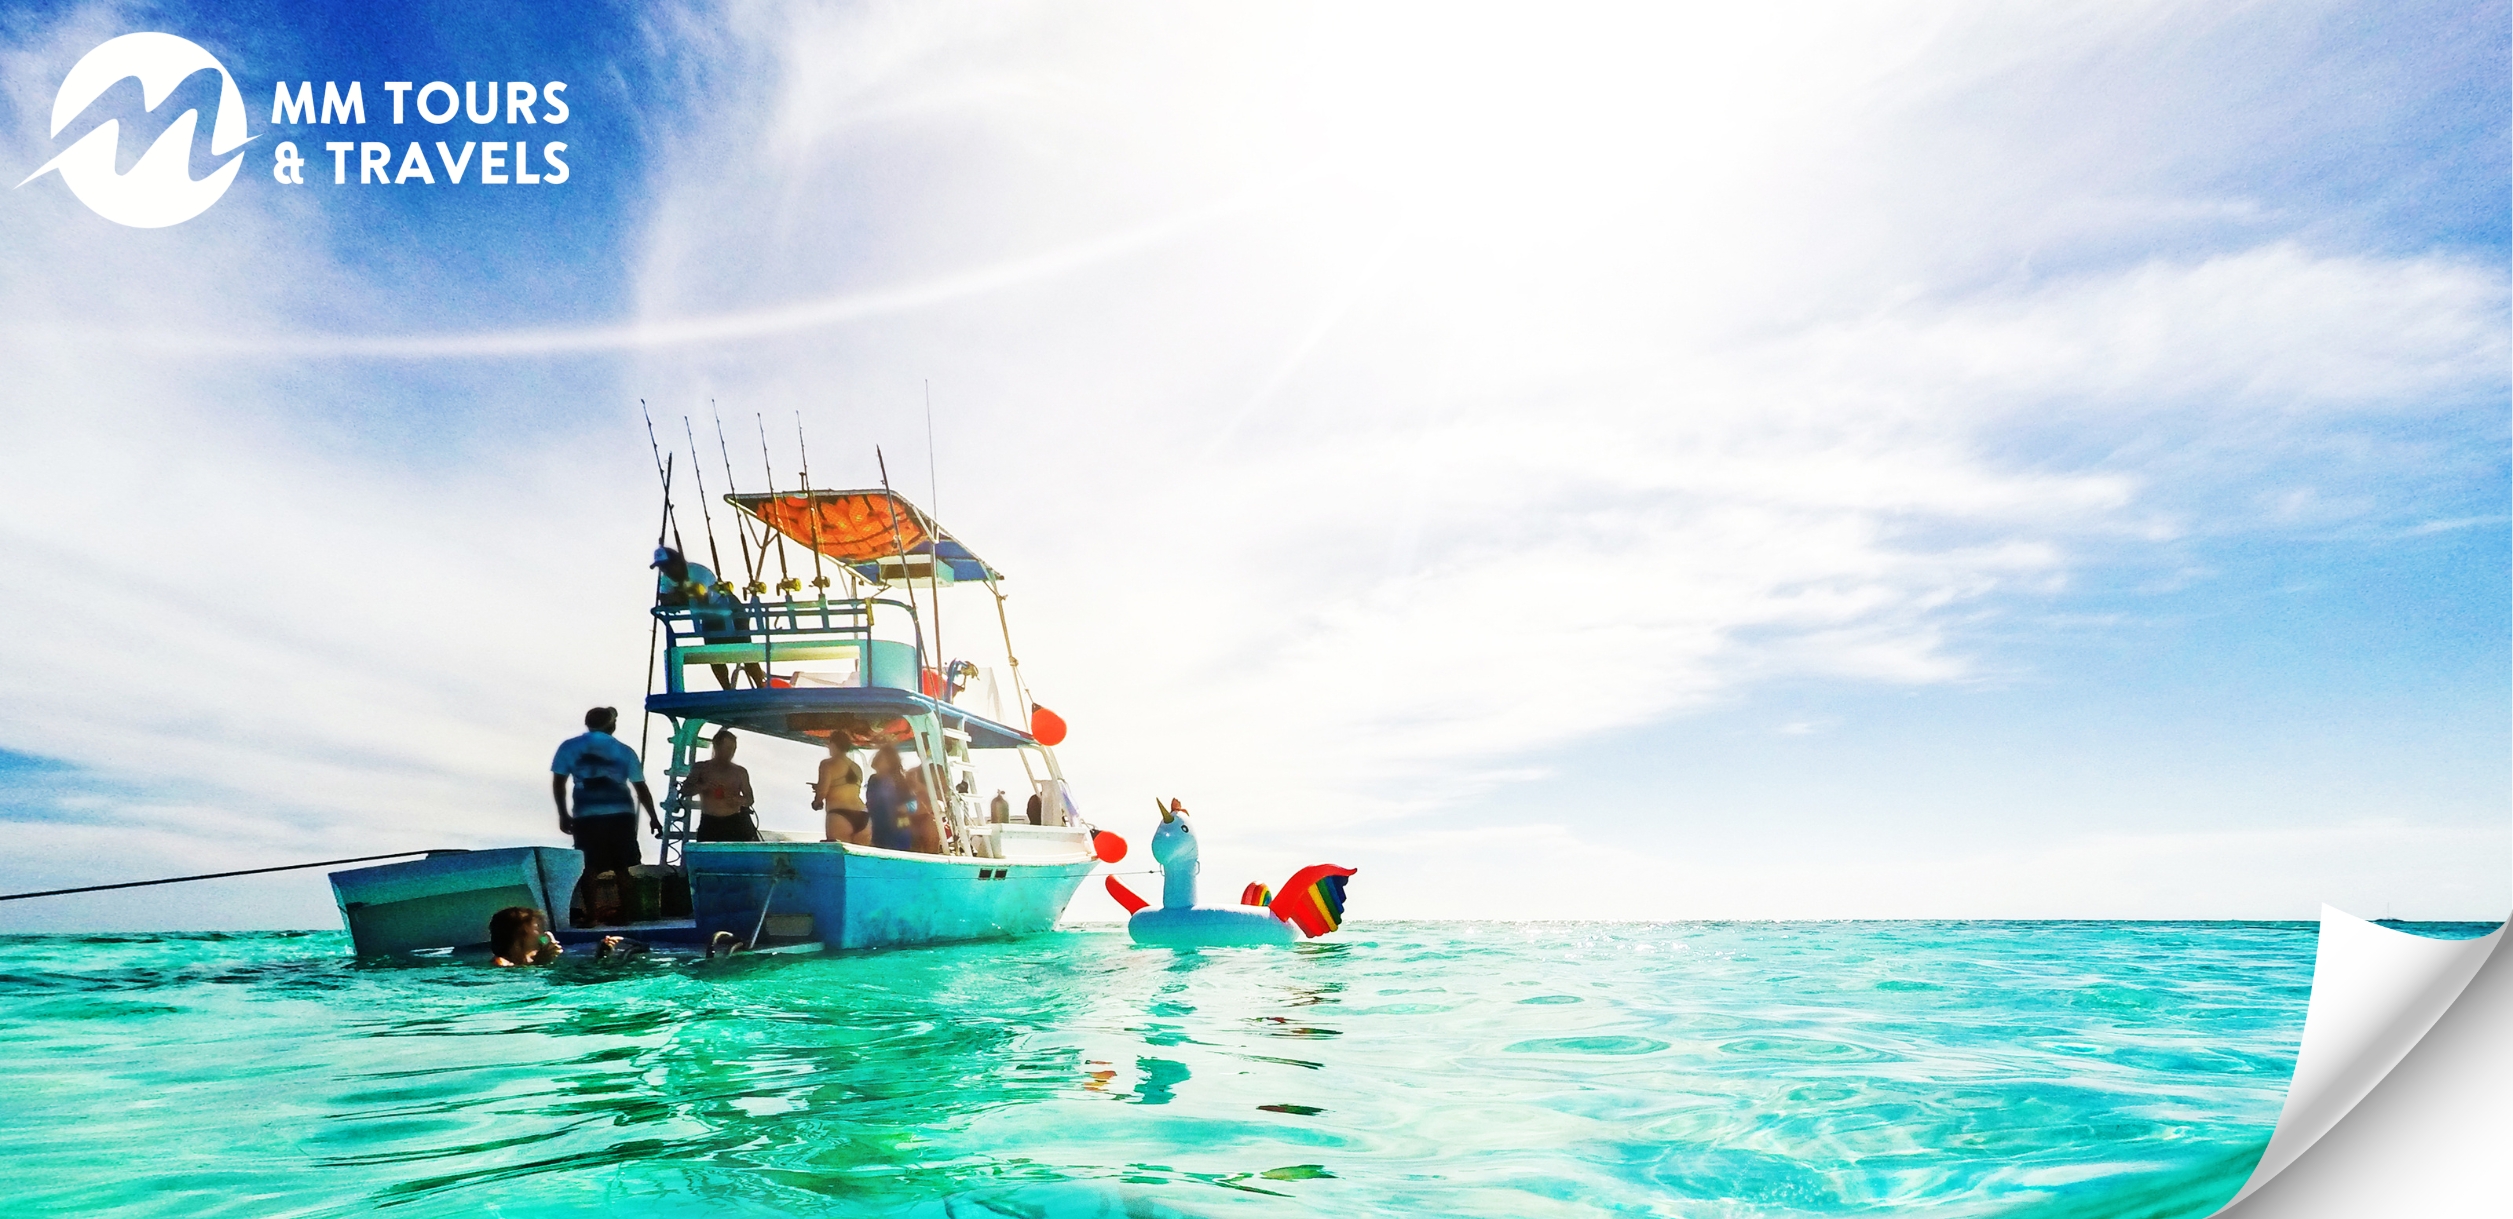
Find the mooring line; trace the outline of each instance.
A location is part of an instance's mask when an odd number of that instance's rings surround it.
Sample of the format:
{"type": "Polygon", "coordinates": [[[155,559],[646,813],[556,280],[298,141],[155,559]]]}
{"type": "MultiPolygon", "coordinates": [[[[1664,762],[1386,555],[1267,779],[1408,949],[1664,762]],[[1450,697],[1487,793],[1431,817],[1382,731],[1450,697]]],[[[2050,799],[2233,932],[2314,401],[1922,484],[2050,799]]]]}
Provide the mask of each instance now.
{"type": "Polygon", "coordinates": [[[277,872],[424,855],[463,853],[466,849],[421,849],[358,857],[147,880],[8,894],[0,894],[0,901],[73,894],[277,872]]]}

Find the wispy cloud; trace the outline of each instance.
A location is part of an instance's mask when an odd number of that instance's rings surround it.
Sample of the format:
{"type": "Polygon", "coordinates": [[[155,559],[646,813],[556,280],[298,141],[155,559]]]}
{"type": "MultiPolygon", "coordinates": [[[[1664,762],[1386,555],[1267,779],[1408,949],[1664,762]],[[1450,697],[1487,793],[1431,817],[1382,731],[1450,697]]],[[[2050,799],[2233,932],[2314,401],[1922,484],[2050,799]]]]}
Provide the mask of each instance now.
{"type": "Polygon", "coordinates": [[[2459,517],[2421,522],[2404,531],[2409,536],[2422,536],[2468,529],[2507,524],[2510,517],[2498,515],[2459,517]]]}
{"type": "MultiPolygon", "coordinates": [[[[2248,155],[2221,132],[2104,102],[2153,95],[2344,150],[2373,137],[2263,98],[2321,79],[2270,24],[2161,6],[1623,13],[1358,6],[1151,13],[1047,6],[660,9],[653,38],[703,60],[656,110],[623,317],[561,326],[307,327],[305,308],[233,290],[275,264],[340,301],[429,286],[370,282],[275,215],[147,251],[82,228],[34,228],[0,257],[12,446],[0,537],[42,580],[43,641],[0,669],[0,745],[127,778],[152,794],[127,820],[131,848],[250,856],[341,836],[425,845],[547,833],[537,771],[584,704],[629,701],[641,676],[650,489],[632,402],[807,413],[821,482],[922,449],[921,382],[935,383],[944,516],[1004,570],[1032,687],[1077,725],[1068,765],[1110,820],[1154,790],[1211,810],[1217,851],[1263,871],[1313,843],[1398,868],[1546,868],[1562,893],[1617,837],[1616,813],[1549,795],[1609,735],[1712,716],[1775,681],[1913,689],[1983,682],[2052,622],[2116,622],[2071,600],[2092,574],[2184,586],[2214,577],[2198,541],[2300,527],[2275,496],[2300,486],[2400,533],[2456,528],[2501,465],[2416,483],[2431,454],[2348,439],[2502,414],[2506,302],[2501,250],[2334,231],[2326,199],[2215,168],[2248,155]],[[1527,814],[1506,843],[1422,839],[1469,800],[1502,792],[1527,814]],[[2184,60],[2143,53],[2231,22],[2269,49],[2215,36],[2184,60]],[[388,425],[427,435],[427,464],[363,434],[388,425]]],[[[1808,913],[1845,873],[1770,868],[1753,900],[1808,913]]],[[[2288,844],[2298,885],[2357,841],[2309,834],[2288,844]]],[[[953,648],[990,660],[991,606],[946,622],[953,648]]],[[[1833,735],[1820,717],[1752,711],[1757,735],[1833,735]]],[[[1958,827],[1918,824],[1913,853],[1969,841],[1958,827]]],[[[2156,864],[2196,877],[2209,850],[2157,849],[2156,864]]],[[[1938,896],[2007,900],[1951,869],[1938,896]]],[[[93,827],[57,831],[59,847],[106,857],[93,827]]],[[[1439,908],[1428,886],[1395,884],[1395,910],[1439,908]]],[[[1862,913],[1937,911],[1878,892],[1862,913]]],[[[2108,881],[2053,882],[2054,909],[2108,881]]]]}
{"type": "Polygon", "coordinates": [[[429,334],[239,333],[232,327],[182,331],[113,326],[25,325],[0,331],[0,340],[24,346],[68,344],[142,350],[164,356],[416,360],[552,356],[724,345],[792,335],[918,310],[1012,288],[1160,246],[1219,220],[1263,205],[1259,199],[1237,199],[1117,233],[1077,240],[1051,250],[916,282],[718,314],[643,318],[610,324],[429,334]]]}

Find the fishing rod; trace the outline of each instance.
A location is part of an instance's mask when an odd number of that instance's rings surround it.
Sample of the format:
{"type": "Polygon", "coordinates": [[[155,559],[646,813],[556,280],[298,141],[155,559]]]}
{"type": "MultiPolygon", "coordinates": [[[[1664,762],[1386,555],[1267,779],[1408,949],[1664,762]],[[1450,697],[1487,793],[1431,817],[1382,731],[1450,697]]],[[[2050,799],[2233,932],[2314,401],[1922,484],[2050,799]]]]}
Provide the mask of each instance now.
{"type": "MultiPolygon", "coordinates": [[[[707,494],[704,487],[702,465],[694,460],[694,473],[701,498],[702,516],[710,549],[710,555],[717,577],[709,590],[710,594],[731,595],[734,586],[724,580],[721,574],[724,570],[715,536],[712,530],[712,521],[707,494]]],[[[685,434],[691,443],[694,456],[696,451],[694,436],[688,417],[684,416],[685,434]]]]}
{"type": "Polygon", "coordinates": [[[422,855],[465,853],[465,848],[402,851],[375,855],[257,868],[48,890],[0,894],[1,901],[95,892],[288,871],[422,855]]]}
{"type": "Polygon", "coordinates": [[[640,403],[656,466],[663,490],[663,518],[658,527],[657,547],[662,547],[668,535],[675,544],[679,541],[671,496],[672,463],[670,458],[661,452],[652,425],[650,412],[644,399],[640,403]]]}
{"type": "Polygon", "coordinates": [[[830,582],[823,571],[820,532],[820,512],[817,502],[813,500],[808,465],[808,446],[799,409],[796,413],[798,441],[801,464],[802,489],[806,503],[811,513],[812,547],[814,564],[814,577],[812,584],[818,591],[821,599],[825,603],[830,582]]]}
{"type": "MultiPolygon", "coordinates": [[[[743,590],[744,597],[756,600],[763,596],[768,587],[758,579],[758,567],[751,557],[748,528],[737,515],[735,521],[744,559],[747,582],[743,590]]],[[[729,460],[729,446],[726,442],[720,414],[714,399],[710,399],[711,411],[719,437],[720,454],[725,470],[729,497],[739,495],[729,460]]],[[[765,537],[763,533],[762,546],[763,553],[765,548],[765,537]]]]}
{"type": "MultiPolygon", "coordinates": [[[[671,497],[673,462],[676,455],[662,455],[652,424],[650,410],[642,398],[640,403],[650,441],[650,451],[655,455],[663,492],[663,507],[656,546],[661,549],[667,530],[675,543],[679,542],[671,497]]],[[[649,656],[643,691],[648,695],[653,692],[661,620],[650,615],[649,656]]],[[[641,736],[638,754],[641,766],[650,746],[652,712],[641,714],[641,736]]]]}
{"type": "MultiPolygon", "coordinates": [[[[790,598],[792,593],[800,589],[801,583],[791,575],[784,543],[784,530],[776,529],[777,554],[781,578],[775,589],[790,598]]],[[[754,413],[762,447],[763,465],[768,481],[768,493],[771,498],[775,498],[773,471],[764,425],[764,415],[754,413]]]]}

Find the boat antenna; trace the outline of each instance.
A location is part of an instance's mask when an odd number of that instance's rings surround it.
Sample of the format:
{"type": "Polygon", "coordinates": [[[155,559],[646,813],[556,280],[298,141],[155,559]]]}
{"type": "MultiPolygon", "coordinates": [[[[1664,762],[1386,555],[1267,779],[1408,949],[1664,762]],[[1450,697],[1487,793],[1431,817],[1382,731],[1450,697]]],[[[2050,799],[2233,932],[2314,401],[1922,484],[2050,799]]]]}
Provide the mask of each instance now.
{"type": "Polygon", "coordinates": [[[929,488],[929,511],[939,518],[939,497],[934,444],[934,432],[930,378],[924,382],[925,420],[928,442],[929,488]]]}
{"type": "MultiPolygon", "coordinates": [[[[929,564],[929,586],[933,609],[936,659],[944,666],[942,682],[943,688],[947,693],[951,677],[943,643],[944,630],[939,597],[939,568],[942,563],[940,527],[937,519],[934,523],[934,536],[931,541],[932,552],[929,564]]],[[[938,480],[934,454],[931,388],[929,378],[924,381],[925,419],[928,438],[929,492],[929,512],[939,518],[938,480]]]]}
{"type": "MultiPolygon", "coordinates": [[[[892,491],[886,468],[886,460],[880,447],[876,444],[876,458],[884,494],[885,506],[898,560],[901,579],[909,597],[912,616],[916,610],[912,579],[908,575],[907,557],[899,529],[896,494],[892,491]]],[[[922,632],[921,619],[917,629],[920,646],[922,632]]],[[[921,693],[921,673],[917,686],[921,693]]]]}
{"type": "MultiPolygon", "coordinates": [[[[745,596],[755,600],[764,595],[767,587],[759,581],[757,566],[751,555],[748,528],[737,513],[735,524],[745,566],[746,584],[743,590],[745,596]]],[[[719,438],[719,448],[725,471],[729,498],[738,495],[729,459],[729,446],[726,442],[721,422],[721,416],[715,400],[710,398],[710,406],[719,438]]]]}
{"type": "MultiPolygon", "coordinates": [[[[712,519],[703,482],[703,466],[694,461],[694,473],[701,498],[702,518],[710,548],[710,558],[718,577],[708,591],[712,594],[730,594],[734,587],[722,577],[723,567],[715,536],[712,530],[712,519]]],[[[695,442],[689,419],[684,416],[685,431],[695,454],[695,442]]]]}
{"type": "Polygon", "coordinates": [[[800,412],[796,410],[798,446],[801,457],[801,486],[811,517],[811,547],[813,554],[814,578],[811,583],[825,603],[830,583],[823,570],[819,524],[820,513],[817,501],[813,499],[808,467],[808,447],[800,412]]]}
{"type": "MultiPolygon", "coordinates": [[[[885,496],[885,503],[903,582],[907,588],[912,610],[914,603],[913,581],[907,574],[906,552],[898,529],[896,496],[891,488],[886,469],[886,459],[876,445],[876,457],[885,496]]],[[[946,814],[950,809],[949,794],[944,779],[930,774],[925,781],[946,814]]],[[[923,694],[923,630],[921,620],[915,628],[919,654],[914,688],[916,693],[923,694]]],[[[938,561],[939,553],[932,537],[933,529],[928,527],[930,559],[938,561]]],[[[951,825],[951,817],[938,813],[936,823],[938,829],[951,825]]],[[[934,754],[941,755],[945,749],[937,737],[932,743],[934,754]]],[[[948,763],[937,757],[930,760],[947,770],[948,763]]],[[[952,834],[952,843],[958,843],[957,834],[952,834]]]]}
{"type": "MultiPolygon", "coordinates": [[[[790,595],[801,587],[800,581],[793,577],[787,562],[784,531],[776,528],[776,548],[781,579],[775,587],[778,592],[790,595]]],[[[763,468],[768,479],[768,495],[775,498],[773,472],[764,425],[764,416],[755,412],[763,456],[763,468]]]]}

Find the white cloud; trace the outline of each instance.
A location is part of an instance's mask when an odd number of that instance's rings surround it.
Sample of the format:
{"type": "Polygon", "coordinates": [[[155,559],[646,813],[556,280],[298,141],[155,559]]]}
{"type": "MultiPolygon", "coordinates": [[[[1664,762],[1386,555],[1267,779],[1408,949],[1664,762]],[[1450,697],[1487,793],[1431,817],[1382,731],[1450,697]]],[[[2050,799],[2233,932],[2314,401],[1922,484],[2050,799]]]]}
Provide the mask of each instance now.
{"type": "MultiPolygon", "coordinates": [[[[274,853],[354,824],[369,839],[422,846],[542,833],[541,758],[587,702],[628,700],[639,672],[647,477],[626,403],[650,397],[663,425],[714,396],[729,414],[807,412],[821,483],[868,482],[876,442],[903,472],[924,452],[918,384],[936,384],[944,517],[1005,571],[1032,686],[1077,725],[1069,757],[1089,808],[1124,810],[1155,790],[1213,810],[1216,845],[1279,864],[1313,841],[1389,862],[1486,848],[1414,836],[1469,794],[1506,788],[1543,813],[1509,850],[1563,878],[1614,840],[1598,813],[1544,804],[1551,755],[1604,733],[1696,713],[1780,677],[1913,685],[1980,680],[1971,633],[2064,594],[2087,566],[2182,535],[2181,498],[2225,474],[2189,454],[2256,451],[2337,421],[2446,411],[2503,396],[2505,285],[2495,263],[2324,248],[2281,228],[2257,200],[2158,187],[2170,165],[1977,118],[2018,82],[2205,20],[2170,7],[1954,12],[1931,6],[1656,14],[1499,8],[1142,8],[746,7],[657,13],[653,39],[720,67],[685,115],[659,116],[631,318],[477,334],[452,321],[419,334],[316,333],[230,289],[284,257],[352,301],[362,286],[275,218],[238,222],[223,241],[148,245],[55,215],[0,257],[12,449],[0,528],[46,624],[0,672],[0,746],[60,758],[224,809],[219,841],[274,853]],[[486,402],[424,463],[304,430],[307,398],[426,417],[428,399],[381,378],[408,360],[486,402]],[[2117,243],[2170,230],[2170,251],[2085,256],[2060,275],[2015,270],[2092,230],[2117,243]],[[2147,430],[2200,438],[2171,461],[2109,455],[2147,430]],[[2038,458],[2009,443],[2027,426],[2087,439],[2085,451],[2038,458]],[[598,376],[562,378],[526,357],[617,351],[598,376]],[[110,337],[144,324],[150,355],[110,337]]],[[[1829,874],[1765,874],[1769,910],[1815,913],[1829,874]]],[[[2008,902],[1983,871],[1950,870],[1929,900],[2008,902]]],[[[955,651],[992,630],[987,608],[950,619],[955,651]]],[[[1390,912],[1442,909],[1423,886],[1393,885],[1390,912]]],[[[1868,889],[1871,913],[1937,911],[1868,889]]],[[[2157,854],[2186,877],[2205,851],[2157,854]]]]}

